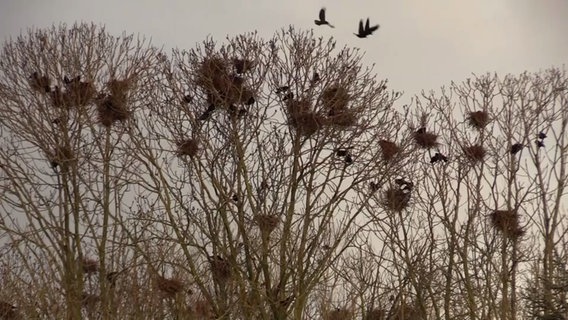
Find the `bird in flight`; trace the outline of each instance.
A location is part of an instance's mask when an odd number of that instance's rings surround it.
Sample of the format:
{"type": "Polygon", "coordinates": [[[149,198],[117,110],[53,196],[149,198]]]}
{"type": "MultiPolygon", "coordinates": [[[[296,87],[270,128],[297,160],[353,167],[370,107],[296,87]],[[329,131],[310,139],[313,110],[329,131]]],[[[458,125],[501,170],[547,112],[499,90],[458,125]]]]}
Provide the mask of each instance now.
{"type": "Polygon", "coordinates": [[[334,28],[334,26],[332,25],[327,21],[326,20],[325,14],[326,10],[327,9],[323,8],[319,11],[319,20],[314,20],[315,24],[319,26],[320,25],[327,25],[332,28],[334,28]]]}
{"type": "Polygon", "coordinates": [[[358,37],[361,38],[365,38],[369,35],[370,35],[379,28],[379,24],[371,27],[370,24],[369,18],[368,17],[364,26],[362,18],[359,23],[359,28],[358,33],[354,34],[358,37]]]}

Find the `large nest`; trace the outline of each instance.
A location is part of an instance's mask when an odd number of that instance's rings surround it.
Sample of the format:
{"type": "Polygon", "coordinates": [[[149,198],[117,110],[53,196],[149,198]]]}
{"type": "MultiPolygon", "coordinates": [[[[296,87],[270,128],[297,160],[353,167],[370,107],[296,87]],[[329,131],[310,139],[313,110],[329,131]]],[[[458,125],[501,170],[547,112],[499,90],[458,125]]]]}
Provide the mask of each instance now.
{"type": "Polygon", "coordinates": [[[209,258],[210,262],[212,276],[214,280],[220,283],[224,283],[231,278],[231,267],[228,261],[227,261],[220,256],[214,256],[209,258]]]}
{"type": "Polygon", "coordinates": [[[273,215],[265,214],[258,214],[260,215],[256,215],[254,219],[260,230],[261,230],[262,234],[268,235],[275,229],[276,229],[280,221],[280,220],[277,216],[273,215]]]}
{"type": "Polygon", "coordinates": [[[247,72],[251,70],[255,67],[256,63],[253,61],[245,59],[234,58],[233,61],[233,65],[236,73],[238,74],[242,74],[247,72]]]}
{"type": "Polygon", "coordinates": [[[9,303],[4,301],[0,301],[0,319],[8,319],[6,320],[13,319],[22,319],[17,307],[9,303]]]}
{"type": "Polygon", "coordinates": [[[332,116],[337,113],[342,111],[346,108],[350,98],[349,94],[347,89],[341,86],[337,85],[332,86],[328,87],[323,91],[321,98],[322,103],[327,110],[329,115],[332,116]]]}
{"type": "Polygon", "coordinates": [[[391,187],[384,192],[383,199],[383,204],[389,209],[394,211],[399,212],[408,207],[410,200],[410,189],[405,189],[398,187],[391,187]]]}
{"type": "Polygon", "coordinates": [[[489,115],[487,112],[483,111],[474,111],[476,112],[471,112],[469,113],[467,118],[469,125],[477,129],[482,129],[488,124],[490,120],[489,115]]]}
{"type": "Polygon", "coordinates": [[[156,279],[156,285],[158,289],[164,293],[169,296],[174,296],[178,293],[182,291],[184,286],[183,282],[179,279],[175,278],[167,278],[160,276],[159,275],[156,279]]]}
{"type": "Polygon", "coordinates": [[[427,132],[425,128],[421,128],[414,132],[414,137],[416,144],[422,148],[427,149],[431,149],[437,147],[438,145],[437,138],[439,137],[435,134],[430,132],[427,132]]]}
{"type": "Polygon", "coordinates": [[[494,210],[490,215],[490,221],[494,228],[506,237],[510,239],[516,239],[520,237],[524,234],[524,230],[520,226],[519,216],[516,210],[494,210]]]}
{"type": "Polygon", "coordinates": [[[195,157],[197,154],[199,150],[199,144],[197,140],[195,139],[185,139],[187,140],[178,141],[177,144],[178,148],[177,152],[178,156],[184,156],[195,157]]]}
{"type": "Polygon", "coordinates": [[[98,260],[84,257],[82,260],[81,265],[83,273],[88,275],[93,274],[98,272],[99,268],[99,264],[98,260]]]}
{"type": "Polygon", "coordinates": [[[366,320],[386,320],[386,310],[378,308],[374,308],[367,311],[363,319],[366,320]]]}
{"type": "Polygon", "coordinates": [[[338,127],[349,127],[353,126],[357,124],[357,119],[355,111],[346,109],[345,109],[338,112],[333,115],[330,115],[328,118],[329,123],[338,127]]]}
{"type": "Polygon", "coordinates": [[[352,315],[351,311],[345,308],[338,308],[334,310],[329,312],[328,312],[324,318],[326,320],[345,320],[352,319],[352,315]]]}
{"type": "Polygon", "coordinates": [[[300,134],[308,136],[312,135],[323,127],[325,120],[322,116],[312,111],[311,110],[311,105],[309,101],[304,99],[302,100],[291,99],[286,102],[289,120],[290,125],[296,128],[300,134]]]}
{"type": "Polygon", "coordinates": [[[98,119],[101,124],[106,127],[110,127],[115,122],[124,122],[131,116],[131,112],[127,108],[127,104],[126,97],[121,95],[108,95],[101,98],[97,99],[97,105],[98,119]]]}
{"type": "Polygon", "coordinates": [[[43,93],[49,93],[51,90],[51,81],[49,77],[45,75],[41,75],[37,72],[35,72],[29,77],[28,82],[31,88],[36,91],[43,93]]]}
{"type": "Polygon", "coordinates": [[[59,166],[65,169],[67,165],[71,162],[76,160],[73,150],[67,146],[56,146],[53,151],[48,154],[48,158],[53,168],[59,166]]]}
{"type": "Polygon", "coordinates": [[[80,76],[74,79],[66,82],[66,91],[65,93],[66,97],[65,99],[68,104],[74,106],[84,106],[91,103],[97,92],[95,87],[92,82],[86,82],[80,81],[80,76]]]}
{"type": "Polygon", "coordinates": [[[470,161],[474,162],[474,163],[483,161],[484,157],[485,157],[486,153],[485,149],[480,144],[476,145],[468,146],[463,149],[466,156],[470,161]]]}
{"type": "Polygon", "coordinates": [[[54,90],[50,93],[50,94],[52,105],[58,108],[68,108],[71,104],[70,100],[69,102],[69,97],[66,93],[62,92],[61,88],[59,86],[55,86],[54,90]]]}
{"type": "Polygon", "coordinates": [[[393,142],[387,140],[381,139],[378,143],[381,149],[383,159],[386,161],[390,161],[394,158],[396,154],[400,152],[400,148],[393,142]]]}
{"type": "Polygon", "coordinates": [[[207,91],[215,90],[220,92],[227,88],[229,80],[230,82],[227,62],[219,57],[210,57],[205,59],[204,59],[197,70],[196,83],[207,91]]]}

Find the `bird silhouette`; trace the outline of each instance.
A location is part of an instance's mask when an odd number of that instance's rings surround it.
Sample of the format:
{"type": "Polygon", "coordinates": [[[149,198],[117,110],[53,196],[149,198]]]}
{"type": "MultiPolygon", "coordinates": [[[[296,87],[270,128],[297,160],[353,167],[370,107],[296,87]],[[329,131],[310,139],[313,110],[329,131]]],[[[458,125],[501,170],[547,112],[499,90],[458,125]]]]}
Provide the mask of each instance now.
{"type": "Polygon", "coordinates": [[[319,11],[319,20],[314,20],[315,24],[319,26],[320,25],[327,25],[332,28],[334,28],[334,26],[332,25],[327,21],[325,16],[326,10],[327,9],[323,8],[319,11]]]}
{"type": "Polygon", "coordinates": [[[208,109],[204,111],[204,112],[199,118],[199,120],[203,121],[208,120],[214,111],[215,111],[216,107],[212,104],[211,103],[208,107],[208,109]]]}
{"type": "Polygon", "coordinates": [[[448,160],[448,158],[444,155],[438,152],[432,157],[431,158],[430,163],[434,164],[435,163],[441,161],[447,162],[448,160]]]}
{"type": "Polygon", "coordinates": [[[371,27],[369,18],[368,17],[364,26],[362,18],[359,23],[359,26],[358,33],[355,33],[356,36],[360,38],[365,38],[369,35],[370,35],[379,28],[379,24],[371,27]]]}
{"type": "Polygon", "coordinates": [[[538,139],[544,140],[547,136],[542,130],[538,135],[538,139]]]}
{"type": "Polygon", "coordinates": [[[535,143],[539,149],[540,148],[545,147],[544,142],[541,140],[537,140],[539,139],[535,140],[535,143]]]}
{"type": "Polygon", "coordinates": [[[516,143],[512,145],[510,149],[510,153],[514,155],[515,154],[522,150],[522,149],[524,146],[524,145],[520,143],[516,143]]]}

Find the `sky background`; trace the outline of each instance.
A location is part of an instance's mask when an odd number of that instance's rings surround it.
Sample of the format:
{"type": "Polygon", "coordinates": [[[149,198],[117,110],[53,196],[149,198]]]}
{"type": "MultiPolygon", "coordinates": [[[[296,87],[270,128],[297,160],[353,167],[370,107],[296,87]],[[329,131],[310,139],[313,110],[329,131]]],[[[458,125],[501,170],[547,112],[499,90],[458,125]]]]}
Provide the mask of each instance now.
{"type": "Polygon", "coordinates": [[[497,72],[500,77],[510,73],[518,74],[524,71],[536,72],[551,67],[568,67],[568,0],[318,0],[169,0],[94,0],[90,1],[54,0],[0,0],[0,39],[4,41],[17,36],[31,27],[42,28],[61,23],[92,22],[105,25],[107,32],[117,35],[138,34],[152,39],[152,43],[167,50],[174,48],[192,48],[209,36],[222,42],[225,37],[256,30],[268,39],[278,30],[293,25],[298,29],[315,29],[315,36],[334,37],[340,48],[344,45],[361,48],[365,53],[365,64],[376,64],[375,71],[379,78],[388,78],[391,89],[404,91],[406,97],[446,85],[453,81],[461,82],[475,73],[497,72]],[[354,37],[359,19],[369,17],[382,27],[366,40],[354,37]],[[313,22],[322,6],[327,8],[327,18],[337,28],[317,27],[313,22]]]}

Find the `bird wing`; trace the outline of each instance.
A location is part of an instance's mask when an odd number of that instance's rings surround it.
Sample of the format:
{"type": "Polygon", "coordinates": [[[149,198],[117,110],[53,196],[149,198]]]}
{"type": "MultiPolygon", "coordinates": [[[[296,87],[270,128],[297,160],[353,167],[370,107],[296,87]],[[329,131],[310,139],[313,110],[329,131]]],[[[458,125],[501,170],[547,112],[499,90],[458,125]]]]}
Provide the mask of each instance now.
{"type": "Polygon", "coordinates": [[[364,34],[365,30],[364,32],[363,20],[360,20],[359,25],[359,33],[360,35],[364,34]]]}
{"type": "Polygon", "coordinates": [[[319,17],[320,21],[325,21],[325,8],[322,8],[319,12],[319,17]]]}
{"type": "Polygon", "coordinates": [[[373,32],[377,30],[380,26],[381,25],[376,25],[368,29],[369,32],[373,32]]]}
{"type": "Polygon", "coordinates": [[[370,23],[369,18],[367,18],[365,26],[365,29],[363,29],[367,32],[369,32],[370,28],[370,23]]]}

